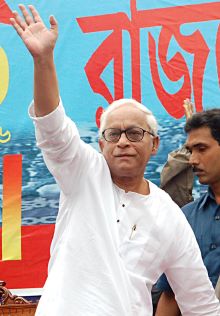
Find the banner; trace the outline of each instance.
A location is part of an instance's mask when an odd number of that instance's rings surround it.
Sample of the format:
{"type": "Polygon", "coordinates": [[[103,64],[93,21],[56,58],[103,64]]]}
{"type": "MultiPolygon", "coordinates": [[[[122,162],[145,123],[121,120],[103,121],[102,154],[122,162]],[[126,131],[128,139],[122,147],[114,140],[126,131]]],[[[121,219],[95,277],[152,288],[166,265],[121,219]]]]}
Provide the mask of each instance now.
{"type": "MultiPolygon", "coordinates": [[[[106,1],[94,0],[39,1],[33,0],[32,4],[37,8],[47,26],[50,14],[55,16],[59,24],[59,36],[55,51],[55,56],[61,96],[67,113],[77,124],[82,139],[98,150],[98,132],[100,114],[113,100],[125,97],[137,99],[154,112],[160,125],[159,132],[161,142],[158,154],[152,158],[145,172],[145,177],[159,185],[161,168],[166,161],[169,152],[181,146],[185,140],[183,129],[185,119],[182,105],[185,98],[190,98],[195,105],[196,111],[220,106],[220,2],[192,0],[164,1],[123,0],[119,1],[113,0],[106,1]]],[[[1,183],[0,279],[6,281],[9,288],[18,289],[40,289],[46,280],[50,245],[54,230],[59,201],[59,189],[43,162],[42,154],[36,146],[33,125],[28,116],[28,107],[33,97],[33,64],[31,56],[10,24],[10,19],[13,10],[18,10],[19,0],[0,0],[0,145],[1,149],[0,170],[1,183]]],[[[194,195],[199,195],[201,187],[195,184],[194,195]]]]}

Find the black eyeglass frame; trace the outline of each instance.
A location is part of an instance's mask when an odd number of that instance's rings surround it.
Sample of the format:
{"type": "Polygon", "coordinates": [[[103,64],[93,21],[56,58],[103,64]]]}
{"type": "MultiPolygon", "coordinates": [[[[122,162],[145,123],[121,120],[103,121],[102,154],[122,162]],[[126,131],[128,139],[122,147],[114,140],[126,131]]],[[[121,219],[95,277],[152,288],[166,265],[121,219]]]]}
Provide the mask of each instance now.
{"type": "Polygon", "coordinates": [[[120,139],[122,134],[125,133],[127,139],[132,142],[137,142],[141,141],[144,137],[144,134],[147,133],[152,136],[155,137],[155,135],[151,132],[144,129],[140,127],[132,127],[128,128],[124,130],[122,130],[118,128],[108,128],[104,130],[103,129],[102,135],[104,139],[108,142],[117,143],[120,139]],[[127,131],[128,131],[136,128],[142,131],[143,135],[142,133],[142,138],[138,140],[133,140],[129,139],[128,134],[127,136],[127,131]],[[120,132],[120,133],[117,140],[113,141],[111,141],[107,139],[106,140],[105,133],[107,130],[116,130],[120,132]]]}

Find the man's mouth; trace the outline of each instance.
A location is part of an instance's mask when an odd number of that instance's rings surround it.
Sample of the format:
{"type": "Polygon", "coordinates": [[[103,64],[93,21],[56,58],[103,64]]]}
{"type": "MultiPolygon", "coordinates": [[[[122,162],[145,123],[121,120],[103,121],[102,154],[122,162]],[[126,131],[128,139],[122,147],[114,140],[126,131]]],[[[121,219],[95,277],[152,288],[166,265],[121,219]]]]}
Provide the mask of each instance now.
{"type": "Polygon", "coordinates": [[[131,157],[135,156],[131,154],[125,154],[127,153],[123,154],[118,154],[114,156],[117,158],[130,157],[131,157]]]}
{"type": "Polygon", "coordinates": [[[196,174],[194,175],[200,176],[198,175],[204,174],[204,170],[194,167],[193,168],[193,172],[196,174]]]}

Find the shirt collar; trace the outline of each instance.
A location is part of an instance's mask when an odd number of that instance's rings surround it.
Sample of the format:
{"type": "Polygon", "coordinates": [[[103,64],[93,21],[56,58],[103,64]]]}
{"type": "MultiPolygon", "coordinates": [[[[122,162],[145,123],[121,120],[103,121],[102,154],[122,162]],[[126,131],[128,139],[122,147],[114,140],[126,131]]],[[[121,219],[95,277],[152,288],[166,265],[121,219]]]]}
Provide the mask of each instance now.
{"type": "Polygon", "coordinates": [[[207,203],[211,200],[215,202],[216,203],[214,195],[210,187],[208,187],[208,191],[206,192],[201,200],[201,202],[199,206],[199,209],[203,209],[201,208],[206,209],[204,208],[206,204],[207,203]]]}

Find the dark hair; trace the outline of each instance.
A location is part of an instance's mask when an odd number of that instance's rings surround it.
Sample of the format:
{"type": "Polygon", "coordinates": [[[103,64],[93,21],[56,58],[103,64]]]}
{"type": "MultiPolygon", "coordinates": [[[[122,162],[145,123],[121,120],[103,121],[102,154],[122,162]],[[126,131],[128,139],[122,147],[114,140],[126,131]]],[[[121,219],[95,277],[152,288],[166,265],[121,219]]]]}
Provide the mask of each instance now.
{"type": "Polygon", "coordinates": [[[187,121],[184,128],[185,132],[188,133],[193,130],[203,127],[207,127],[211,129],[210,130],[212,136],[219,144],[220,146],[220,108],[213,108],[215,109],[206,110],[202,112],[198,112],[192,115],[192,117],[188,120],[187,121]]]}

